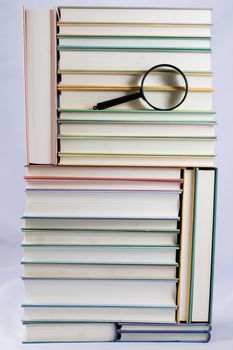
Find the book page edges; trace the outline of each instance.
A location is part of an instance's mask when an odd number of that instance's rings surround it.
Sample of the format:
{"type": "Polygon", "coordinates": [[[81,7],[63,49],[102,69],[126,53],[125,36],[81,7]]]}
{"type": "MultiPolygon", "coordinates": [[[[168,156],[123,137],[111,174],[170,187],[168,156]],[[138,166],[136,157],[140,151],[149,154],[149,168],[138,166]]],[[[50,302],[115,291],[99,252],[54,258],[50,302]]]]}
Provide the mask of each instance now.
{"type": "Polygon", "coordinates": [[[22,12],[23,10],[23,37],[24,57],[24,110],[25,116],[26,136],[26,164],[28,165],[30,164],[29,155],[29,142],[28,115],[28,106],[27,102],[28,98],[28,92],[27,94],[28,89],[28,85],[27,82],[28,78],[27,73],[27,22],[26,24],[27,18],[27,12],[25,8],[23,7],[22,12]]]}
{"type": "Polygon", "coordinates": [[[51,34],[50,32],[51,38],[51,161],[53,165],[57,165],[57,111],[57,93],[56,89],[57,85],[57,61],[56,38],[57,27],[56,16],[56,8],[53,8],[50,12],[50,22],[51,34]]]}

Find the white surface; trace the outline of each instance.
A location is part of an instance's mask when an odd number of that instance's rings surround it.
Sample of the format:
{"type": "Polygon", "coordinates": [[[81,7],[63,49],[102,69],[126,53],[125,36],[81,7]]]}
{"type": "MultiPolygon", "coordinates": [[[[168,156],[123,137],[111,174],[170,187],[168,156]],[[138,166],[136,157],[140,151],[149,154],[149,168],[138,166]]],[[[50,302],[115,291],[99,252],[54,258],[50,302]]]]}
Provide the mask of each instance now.
{"type": "MultiPolygon", "coordinates": [[[[28,349],[26,350],[42,349],[42,346],[31,345],[23,346],[20,342],[20,334],[21,330],[20,319],[22,312],[20,305],[23,299],[22,282],[20,278],[21,268],[19,264],[22,254],[20,247],[22,239],[20,232],[21,220],[19,219],[23,212],[25,202],[23,176],[25,159],[24,126],[23,73],[22,48],[22,16],[21,7],[47,8],[57,4],[95,5],[130,6],[133,2],[128,0],[108,1],[69,1],[27,0],[21,1],[1,0],[0,4],[1,48],[0,58],[1,94],[1,170],[0,174],[1,180],[1,246],[0,297],[1,301],[0,324],[0,331],[1,347],[7,350],[28,349]]],[[[123,350],[156,350],[181,349],[230,350],[233,346],[233,298],[232,291],[233,287],[232,270],[233,266],[232,257],[232,193],[233,189],[232,180],[232,157],[233,141],[232,134],[233,120],[232,116],[233,76],[233,67],[232,63],[233,43],[229,35],[232,29],[233,9],[233,2],[229,0],[175,0],[169,0],[143,1],[134,0],[133,6],[171,6],[214,7],[213,18],[214,25],[213,32],[213,69],[215,73],[215,107],[218,112],[219,123],[218,130],[218,163],[220,170],[219,182],[217,240],[214,306],[212,341],[207,344],[93,344],[56,344],[46,345],[46,350],[64,349],[107,350],[118,349],[123,350]]]]}

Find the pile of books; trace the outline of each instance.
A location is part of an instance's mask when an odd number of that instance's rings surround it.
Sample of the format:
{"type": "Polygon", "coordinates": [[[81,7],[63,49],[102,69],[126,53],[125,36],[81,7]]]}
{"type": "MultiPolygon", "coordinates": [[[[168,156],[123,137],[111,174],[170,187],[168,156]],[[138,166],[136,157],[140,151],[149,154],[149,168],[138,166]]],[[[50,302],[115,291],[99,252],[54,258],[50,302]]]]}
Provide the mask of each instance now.
{"type": "MultiPolygon", "coordinates": [[[[43,11],[24,10],[24,37],[27,154],[26,194],[27,200],[23,229],[23,277],[25,288],[23,323],[25,327],[24,343],[100,341],[166,341],[207,342],[210,337],[212,316],[217,170],[214,166],[215,154],[215,114],[212,109],[211,36],[211,10],[205,9],[60,7],[43,11]],[[132,101],[103,110],[94,110],[93,106],[99,102],[138,91],[143,74],[153,66],[162,63],[175,65],[185,73],[189,86],[186,100],[176,109],[169,111],[153,110],[142,100],[132,101]]],[[[167,71],[157,71],[158,87],[149,87],[156,101],[171,99],[170,89],[179,85],[178,79],[162,84],[167,71]]]]}

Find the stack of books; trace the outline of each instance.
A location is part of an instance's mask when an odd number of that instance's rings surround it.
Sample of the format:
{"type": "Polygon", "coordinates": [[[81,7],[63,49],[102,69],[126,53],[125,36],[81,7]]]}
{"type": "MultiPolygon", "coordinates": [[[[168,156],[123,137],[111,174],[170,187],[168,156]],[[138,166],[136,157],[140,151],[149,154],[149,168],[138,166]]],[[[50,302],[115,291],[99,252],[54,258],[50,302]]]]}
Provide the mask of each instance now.
{"type": "MultiPolygon", "coordinates": [[[[23,323],[25,327],[24,343],[102,341],[110,342],[149,341],[162,341],[208,342],[210,335],[212,318],[217,172],[215,166],[215,113],[212,109],[211,34],[211,9],[137,8],[111,8],[59,7],[51,10],[40,11],[24,10],[24,38],[27,156],[26,193],[27,201],[24,219],[23,261],[25,292],[23,323]],[[135,100],[103,110],[94,110],[93,106],[99,102],[138,91],[143,74],[153,66],[162,63],[175,65],[185,73],[189,86],[186,100],[176,109],[169,111],[154,110],[143,101],[135,100]]],[[[157,86],[149,86],[150,94],[158,101],[171,99],[171,90],[179,88],[179,76],[170,81],[166,78],[167,71],[161,70],[157,73],[157,86]]]]}

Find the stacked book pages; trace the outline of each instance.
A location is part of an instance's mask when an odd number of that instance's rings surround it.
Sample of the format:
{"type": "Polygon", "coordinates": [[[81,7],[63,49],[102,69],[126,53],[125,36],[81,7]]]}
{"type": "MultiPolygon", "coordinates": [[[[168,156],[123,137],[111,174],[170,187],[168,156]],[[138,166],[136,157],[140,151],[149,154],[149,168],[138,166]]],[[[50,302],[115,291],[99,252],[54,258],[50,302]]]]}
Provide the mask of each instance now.
{"type": "Polygon", "coordinates": [[[215,113],[212,109],[211,32],[211,9],[156,8],[107,8],[60,7],[41,11],[23,10],[24,36],[26,134],[27,141],[26,191],[26,207],[23,219],[23,279],[26,291],[23,305],[24,343],[65,342],[180,342],[207,342],[210,338],[212,316],[217,172],[215,166],[215,113]],[[144,91],[157,105],[162,104],[166,108],[154,109],[142,98],[133,100],[104,109],[93,109],[101,102],[138,92],[143,76],[150,68],[162,64],[170,64],[179,68],[186,77],[188,85],[187,97],[176,109],[169,108],[183,89],[178,74],[168,77],[170,70],[158,69],[144,91]]]}

